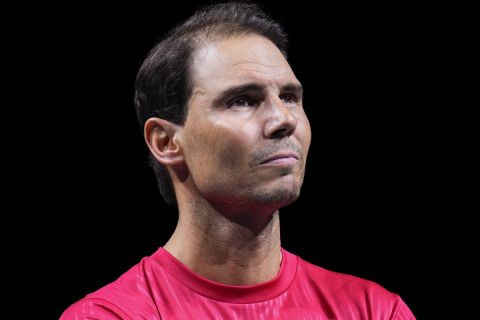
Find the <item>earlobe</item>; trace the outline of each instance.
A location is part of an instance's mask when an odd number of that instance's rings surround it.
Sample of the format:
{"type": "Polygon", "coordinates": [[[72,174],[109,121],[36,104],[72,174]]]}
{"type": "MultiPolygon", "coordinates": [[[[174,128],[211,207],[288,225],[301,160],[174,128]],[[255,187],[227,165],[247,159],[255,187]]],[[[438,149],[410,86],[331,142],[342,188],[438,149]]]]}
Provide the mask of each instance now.
{"type": "Polygon", "coordinates": [[[146,121],[144,128],[144,137],[148,147],[153,155],[161,164],[170,166],[177,165],[183,162],[183,157],[180,146],[175,136],[179,133],[180,126],[166,120],[158,118],[151,118],[146,121]]]}

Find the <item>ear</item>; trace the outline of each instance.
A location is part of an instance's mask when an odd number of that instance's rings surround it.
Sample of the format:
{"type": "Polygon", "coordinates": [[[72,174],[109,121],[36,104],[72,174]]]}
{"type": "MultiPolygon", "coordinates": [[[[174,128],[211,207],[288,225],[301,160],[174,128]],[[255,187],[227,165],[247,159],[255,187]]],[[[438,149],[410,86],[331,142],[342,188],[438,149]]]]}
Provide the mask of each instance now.
{"type": "Polygon", "coordinates": [[[158,118],[149,118],[146,122],[144,128],[144,137],[148,147],[153,155],[161,164],[170,166],[177,165],[183,162],[183,156],[180,145],[178,143],[177,135],[179,132],[181,127],[169,121],[158,118]]]}

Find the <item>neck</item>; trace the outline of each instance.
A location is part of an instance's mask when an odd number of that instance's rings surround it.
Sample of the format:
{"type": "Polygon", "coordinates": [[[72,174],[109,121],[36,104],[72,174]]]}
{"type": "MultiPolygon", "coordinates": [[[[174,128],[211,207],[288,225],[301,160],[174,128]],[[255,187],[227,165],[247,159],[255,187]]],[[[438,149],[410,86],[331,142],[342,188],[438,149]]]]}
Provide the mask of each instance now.
{"type": "Polygon", "coordinates": [[[204,201],[198,201],[185,204],[179,203],[179,220],[175,231],[170,239],[164,247],[168,251],[179,260],[199,275],[213,281],[231,285],[253,285],[273,279],[279,272],[281,260],[280,226],[278,210],[268,214],[247,212],[235,212],[226,208],[222,208],[221,212],[204,201]]]}

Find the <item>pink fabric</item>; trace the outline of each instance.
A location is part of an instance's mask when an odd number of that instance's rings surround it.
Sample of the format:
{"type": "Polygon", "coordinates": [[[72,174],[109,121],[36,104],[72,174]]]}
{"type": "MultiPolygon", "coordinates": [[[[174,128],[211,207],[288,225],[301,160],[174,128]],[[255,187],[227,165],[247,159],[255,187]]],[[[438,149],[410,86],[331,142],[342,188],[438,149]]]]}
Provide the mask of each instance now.
{"type": "Polygon", "coordinates": [[[232,286],[213,282],[194,273],[164,249],[160,248],[155,254],[144,259],[114,282],[89,295],[69,307],[61,316],[61,320],[99,319],[108,320],[128,319],[133,320],[146,319],[150,320],[171,319],[335,319],[355,320],[360,319],[409,320],[415,319],[412,313],[398,295],[389,292],[375,283],[348,275],[332,272],[311,264],[282,249],[282,261],[279,273],[273,280],[253,286],[232,286]]]}

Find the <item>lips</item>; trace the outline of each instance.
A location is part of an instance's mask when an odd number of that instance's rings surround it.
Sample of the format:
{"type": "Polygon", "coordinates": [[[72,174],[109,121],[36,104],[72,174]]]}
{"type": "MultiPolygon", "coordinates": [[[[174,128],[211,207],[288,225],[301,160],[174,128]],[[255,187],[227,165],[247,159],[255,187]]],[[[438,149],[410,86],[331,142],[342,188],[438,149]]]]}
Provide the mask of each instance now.
{"type": "Polygon", "coordinates": [[[260,164],[275,163],[277,162],[288,161],[296,162],[299,158],[298,154],[294,152],[282,152],[273,155],[262,161],[260,164]]]}

